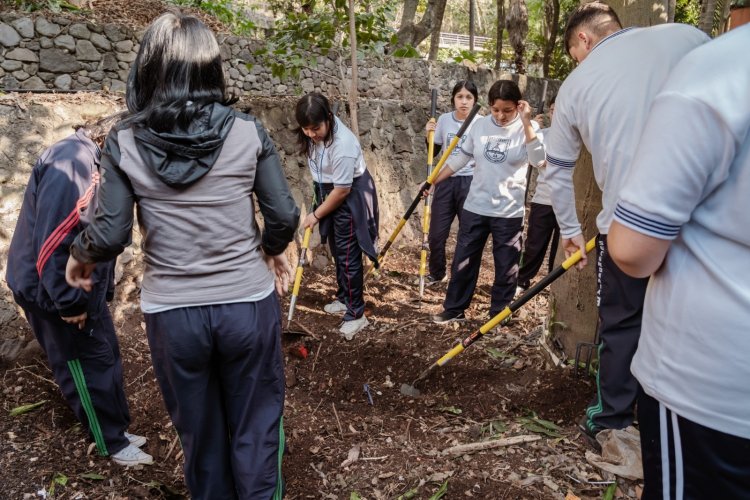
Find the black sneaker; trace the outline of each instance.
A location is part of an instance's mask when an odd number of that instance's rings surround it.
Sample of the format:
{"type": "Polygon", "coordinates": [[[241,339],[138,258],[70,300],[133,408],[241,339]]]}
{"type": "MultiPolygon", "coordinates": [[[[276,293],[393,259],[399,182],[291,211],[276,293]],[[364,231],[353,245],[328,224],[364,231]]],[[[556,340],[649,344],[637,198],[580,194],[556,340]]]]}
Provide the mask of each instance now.
{"type": "Polygon", "coordinates": [[[443,324],[451,322],[461,322],[466,320],[464,312],[458,313],[450,313],[444,310],[442,313],[435,315],[431,316],[432,322],[438,324],[443,324]]]}
{"type": "Polygon", "coordinates": [[[441,278],[438,278],[431,274],[429,274],[424,277],[426,287],[427,286],[429,286],[433,285],[447,282],[447,275],[445,275],[441,278]]]}
{"type": "Polygon", "coordinates": [[[586,443],[598,453],[601,454],[602,450],[601,445],[596,438],[597,434],[604,429],[597,426],[590,426],[588,417],[584,415],[577,425],[580,432],[586,443]]]}

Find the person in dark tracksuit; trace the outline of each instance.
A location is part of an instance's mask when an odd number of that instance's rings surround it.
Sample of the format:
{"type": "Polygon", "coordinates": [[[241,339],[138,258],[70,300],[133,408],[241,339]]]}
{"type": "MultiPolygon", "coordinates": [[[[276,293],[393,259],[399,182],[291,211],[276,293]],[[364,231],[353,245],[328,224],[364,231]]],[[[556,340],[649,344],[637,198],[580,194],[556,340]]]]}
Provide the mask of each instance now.
{"type": "Polygon", "coordinates": [[[36,337],[47,356],[54,377],[71,409],[95,442],[99,453],[122,465],[151,464],[153,458],[138,448],[146,443],[146,437],[129,434],[130,415],[123,387],[123,375],[119,347],[107,301],[113,297],[114,287],[113,275],[114,259],[103,262],[92,278],[94,285],[90,293],[71,287],[65,282],[65,267],[69,256],[68,247],[73,240],[90,221],[96,206],[96,193],[99,187],[99,148],[94,139],[103,139],[110,121],[106,119],[87,128],[81,127],[72,135],[56,143],[43,153],[34,167],[25,192],[23,203],[8,253],[6,280],[15,300],[21,307],[36,337]]]}
{"type": "Polygon", "coordinates": [[[343,315],[340,331],[347,340],[352,340],[355,334],[369,325],[365,314],[362,253],[377,264],[378,210],[377,191],[372,177],[367,170],[359,140],[332,112],[327,97],[317,93],[311,93],[300,99],[296,107],[296,119],[299,125],[298,138],[301,152],[306,156],[313,179],[314,203],[313,209],[303,221],[303,228],[313,227],[319,223],[322,242],[328,241],[336,264],[337,291],[335,300],[324,307],[325,313],[343,315]]]}
{"type": "Polygon", "coordinates": [[[465,319],[464,311],[470,305],[479,275],[483,250],[489,235],[493,237],[493,252],[495,275],[491,297],[490,316],[496,315],[512,300],[516,287],[524,208],[524,198],[526,183],[526,168],[528,164],[537,165],[544,161],[544,149],[536,136],[537,124],[531,120],[531,109],[528,102],[521,100],[521,91],[513,81],[499,79],[489,90],[490,115],[481,118],[470,130],[457,158],[449,160],[435,181],[437,185],[460,169],[472,158],[476,161],[474,175],[461,217],[459,231],[447,293],[443,305],[443,312],[432,317],[434,323],[445,323],[465,319]]]}
{"type": "MultiPolygon", "coordinates": [[[[445,247],[453,221],[458,215],[460,223],[460,215],[470,187],[474,169],[474,161],[470,159],[467,164],[442,182],[434,191],[431,204],[431,217],[428,236],[429,250],[429,273],[425,278],[425,284],[429,285],[446,281],[446,256],[445,247]]],[[[473,81],[458,81],[453,87],[451,101],[454,111],[442,114],[436,122],[432,119],[425,125],[426,132],[434,131],[434,154],[437,155],[443,145],[448,146],[460,128],[478,99],[478,90],[473,81]]],[[[457,156],[472,124],[482,117],[477,115],[469,126],[450,156],[457,156]]]]}
{"type": "MultiPolygon", "coordinates": [[[[551,204],[549,184],[545,181],[546,169],[546,162],[536,168],[538,172],[535,192],[530,204],[527,233],[522,256],[522,263],[518,276],[518,285],[517,294],[529,288],[531,281],[536,275],[544,262],[548,247],[550,252],[548,263],[548,272],[552,272],[559,239],[559,227],[551,204]]],[[[544,135],[549,129],[545,128],[538,131],[537,136],[544,145],[544,135]]],[[[549,109],[550,120],[553,119],[555,102],[552,98],[549,109]]]]}
{"type": "Polygon", "coordinates": [[[284,252],[299,222],[299,211],[292,197],[273,143],[260,122],[228,106],[219,45],[209,28],[192,16],[165,12],[146,31],[129,76],[126,98],[129,114],[107,137],[101,161],[102,184],[99,205],[94,221],[73,243],[66,278],[74,286],[90,287],[88,276],[95,265],[119,253],[131,235],[134,202],[137,206],[145,265],[140,298],[156,377],[183,448],[185,479],[192,499],[281,499],[284,488],[280,469],[283,450],[284,367],[281,346],[281,312],[277,295],[288,287],[291,271],[284,252]],[[256,200],[265,221],[262,233],[255,220],[256,200]]]}

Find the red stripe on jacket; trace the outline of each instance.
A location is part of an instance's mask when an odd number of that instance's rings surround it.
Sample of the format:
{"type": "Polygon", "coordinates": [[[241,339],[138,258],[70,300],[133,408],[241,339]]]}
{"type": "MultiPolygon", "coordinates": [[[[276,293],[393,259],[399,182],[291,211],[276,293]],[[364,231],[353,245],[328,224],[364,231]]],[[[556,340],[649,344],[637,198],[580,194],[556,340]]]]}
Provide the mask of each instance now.
{"type": "Polygon", "coordinates": [[[36,267],[39,276],[41,277],[44,268],[47,262],[53,253],[59,246],[72,229],[76,227],[80,220],[80,213],[88,207],[93,197],[96,186],[99,182],[100,177],[98,172],[93,172],[91,179],[91,183],[84,193],[78,200],[73,210],[51,234],[45,241],[41,248],[36,267]]]}

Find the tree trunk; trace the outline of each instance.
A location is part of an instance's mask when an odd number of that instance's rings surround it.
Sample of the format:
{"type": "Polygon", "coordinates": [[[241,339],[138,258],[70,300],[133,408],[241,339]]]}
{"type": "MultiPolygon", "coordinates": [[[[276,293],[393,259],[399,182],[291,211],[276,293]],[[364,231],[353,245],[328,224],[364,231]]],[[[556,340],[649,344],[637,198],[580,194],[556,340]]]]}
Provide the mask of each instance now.
{"type": "Polygon", "coordinates": [[[549,75],[549,68],[552,54],[556,44],[559,27],[560,13],[560,0],[545,0],[544,7],[545,31],[545,43],[542,63],[543,75],[546,79],[549,75]]]}
{"type": "MultiPolygon", "coordinates": [[[[593,342],[598,322],[598,311],[596,305],[596,258],[593,252],[589,256],[589,264],[581,271],[571,269],[551,286],[550,295],[550,329],[555,338],[561,342],[567,356],[572,358],[575,354],[577,344],[581,342],[593,342]]],[[[576,204],[584,238],[589,239],[597,234],[596,217],[601,209],[601,193],[594,179],[592,159],[588,151],[584,150],[578,160],[574,174],[574,187],[576,195],[576,204]]],[[[613,0],[610,4],[618,14],[624,26],[648,26],[666,22],[666,5],[660,0],[655,4],[651,1],[639,0],[631,4],[628,0],[613,0]]],[[[555,257],[559,263],[562,259],[562,248],[555,257]]]]}
{"type": "Polygon", "coordinates": [[[526,6],[525,0],[510,0],[507,28],[509,33],[509,40],[515,52],[515,57],[516,73],[521,74],[525,74],[525,48],[526,36],[528,32],[528,12],[526,6]]]}
{"type": "Polygon", "coordinates": [[[715,14],[719,9],[723,9],[723,0],[704,0],[701,5],[701,11],[699,24],[698,28],[710,36],[714,36],[715,18],[715,14]]]}
{"type": "Polygon", "coordinates": [[[432,33],[435,25],[435,17],[434,12],[439,9],[445,9],[446,0],[428,0],[428,4],[426,10],[419,23],[410,22],[400,28],[396,34],[397,40],[394,47],[402,47],[409,45],[416,47],[432,33]]]}
{"type": "Polygon", "coordinates": [[[433,24],[430,45],[430,49],[428,59],[432,61],[437,60],[440,38],[440,34],[447,2],[443,1],[435,5],[433,16],[433,24]]]}
{"type": "Polygon", "coordinates": [[[404,2],[402,16],[400,25],[400,29],[404,28],[410,24],[414,24],[416,14],[416,10],[418,5],[418,0],[405,0],[404,2]]]}
{"type": "Polygon", "coordinates": [[[505,22],[505,17],[504,0],[496,0],[497,10],[496,42],[495,63],[494,70],[500,70],[501,68],[503,37],[505,22]]]}
{"type": "Polygon", "coordinates": [[[357,44],[354,0],[349,0],[349,19],[350,39],[351,61],[351,82],[349,92],[350,120],[351,129],[354,135],[359,139],[358,121],[357,112],[358,88],[358,73],[357,50],[357,44]]]}
{"type": "Polygon", "coordinates": [[[475,48],[474,40],[475,34],[475,0],[469,0],[469,50],[473,55],[475,48]]]}

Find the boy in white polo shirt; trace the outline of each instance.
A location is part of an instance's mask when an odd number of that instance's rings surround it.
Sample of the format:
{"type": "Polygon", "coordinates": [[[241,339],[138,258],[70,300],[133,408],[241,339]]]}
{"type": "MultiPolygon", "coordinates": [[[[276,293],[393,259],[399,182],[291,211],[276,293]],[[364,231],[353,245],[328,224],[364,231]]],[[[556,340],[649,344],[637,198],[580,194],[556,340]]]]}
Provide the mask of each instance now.
{"type": "Polygon", "coordinates": [[[573,184],[573,169],[583,144],[592,153],[595,179],[602,190],[602,210],[598,216],[597,263],[599,322],[599,372],[597,378],[597,392],[580,426],[589,438],[605,428],[624,428],[633,422],[637,383],[629,369],[640,331],[642,307],[647,281],[631,278],[620,271],[608,255],[606,239],[618,193],[628,174],[651,102],[674,66],[689,51],[707,41],[708,37],[697,29],[685,25],[669,24],[645,28],[622,29],[616,13],[606,4],[595,2],[579,6],[570,16],[564,37],[568,52],[579,64],[562,85],[556,100],[555,118],[545,140],[547,156],[547,180],[551,189],[551,201],[560,227],[563,247],[567,256],[586,245],[577,217],[573,184]]]}
{"type": "Polygon", "coordinates": [[[750,89],[750,60],[746,54],[750,43],[750,25],[745,25],[689,53],[675,69],[654,102],[628,179],[620,193],[610,234],[611,257],[628,275],[651,277],[646,295],[641,338],[631,368],[641,385],[638,403],[645,481],[644,498],[750,498],[750,315],[750,89]]]}

